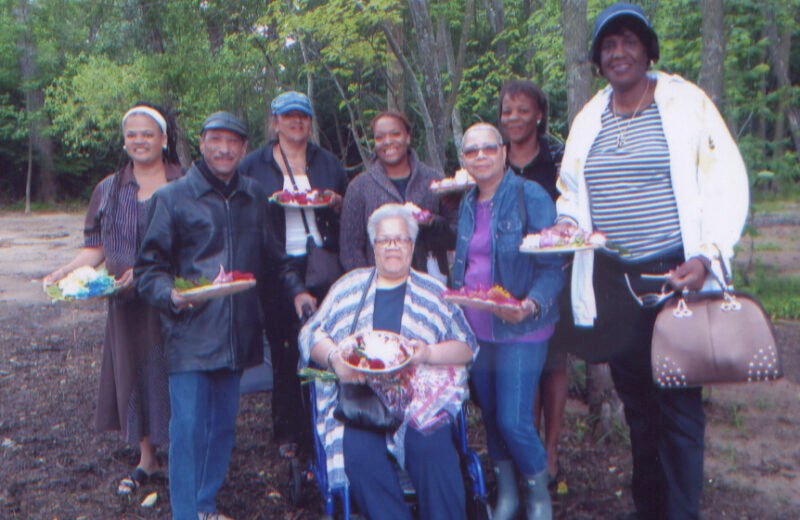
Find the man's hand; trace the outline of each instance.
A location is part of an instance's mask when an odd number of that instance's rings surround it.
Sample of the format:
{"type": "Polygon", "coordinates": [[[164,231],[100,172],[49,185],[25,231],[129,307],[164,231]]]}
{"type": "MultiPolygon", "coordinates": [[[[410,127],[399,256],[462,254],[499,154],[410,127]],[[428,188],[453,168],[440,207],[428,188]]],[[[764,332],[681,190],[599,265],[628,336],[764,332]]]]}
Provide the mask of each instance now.
{"type": "Polygon", "coordinates": [[[177,290],[173,288],[170,295],[172,303],[177,309],[182,310],[186,308],[192,308],[193,304],[185,299],[179,294],[177,290]]]}
{"type": "Polygon", "coordinates": [[[528,298],[522,302],[522,306],[517,308],[495,308],[491,311],[503,320],[503,321],[516,324],[535,314],[536,310],[536,304],[528,298]]]}
{"type": "Polygon", "coordinates": [[[295,309],[299,318],[303,317],[304,310],[304,306],[310,307],[312,312],[316,311],[317,307],[317,300],[311,294],[307,292],[303,292],[294,297],[294,303],[295,309]]]}
{"type": "Polygon", "coordinates": [[[692,258],[682,264],[672,271],[668,281],[676,290],[681,290],[685,288],[695,291],[700,290],[703,286],[708,271],[702,261],[697,258],[692,258]]]}

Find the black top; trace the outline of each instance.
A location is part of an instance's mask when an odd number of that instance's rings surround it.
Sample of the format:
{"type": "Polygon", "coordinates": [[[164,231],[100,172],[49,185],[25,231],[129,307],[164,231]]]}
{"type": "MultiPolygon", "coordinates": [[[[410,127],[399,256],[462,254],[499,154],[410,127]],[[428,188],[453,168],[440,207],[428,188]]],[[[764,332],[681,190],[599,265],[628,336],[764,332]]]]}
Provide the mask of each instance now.
{"type": "Polygon", "coordinates": [[[404,283],[394,288],[388,289],[377,289],[375,297],[373,320],[373,330],[383,330],[400,334],[401,330],[401,324],[404,306],[404,301],[407,282],[404,283]]]}
{"type": "Polygon", "coordinates": [[[535,158],[529,163],[520,168],[510,163],[507,164],[516,174],[528,179],[536,182],[544,188],[554,201],[558,199],[559,193],[556,187],[556,183],[561,160],[563,156],[563,147],[560,143],[552,142],[546,138],[539,138],[539,152],[535,158]]]}
{"type": "MultiPolygon", "coordinates": [[[[308,142],[306,156],[307,174],[311,187],[318,190],[331,190],[344,197],[347,186],[347,177],[340,163],[334,155],[315,144],[308,142]]],[[[272,140],[260,148],[250,153],[241,163],[238,170],[244,177],[251,177],[258,181],[268,194],[282,190],[284,185],[284,176],[278,164],[279,157],[274,157],[273,148],[276,141],[272,140]]],[[[332,209],[324,208],[314,210],[317,227],[323,239],[323,246],[330,251],[338,252],[339,228],[339,216],[332,209]]],[[[285,215],[282,207],[276,204],[270,204],[270,214],[273,234],[281,245],[285,246],[285,215]]]]}
{"type": "Polygon", "coordinates": [[[410,179],[410,175],[402,178],[390,178],[390,180],[394,185],[405,202],[406,197],[406,192],[408,184],[410,179]]]}

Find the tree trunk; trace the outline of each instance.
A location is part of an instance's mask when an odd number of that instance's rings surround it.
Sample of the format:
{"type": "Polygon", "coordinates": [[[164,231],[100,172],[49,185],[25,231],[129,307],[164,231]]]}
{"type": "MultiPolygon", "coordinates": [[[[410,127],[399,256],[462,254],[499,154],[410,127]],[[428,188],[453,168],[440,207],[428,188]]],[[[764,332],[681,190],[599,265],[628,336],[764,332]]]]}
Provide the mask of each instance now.
{"type": "Polygon", "coordinates": [[[419,52],[417,57],[419,61],[424,82],[421,88],[423,94],[421,102],[425,107],[430,116],[430,122],[426,122],[426,139],[427,159],[431,166],[438,170],[443,171],[443,167],[446,161],[444,144],[447,140],[450,116],[445,111],[445,102],[441,77],[442,68],[437,59],[437,53],[433,50],[438,47],[434,37],[433,24],[426,0],[407,0],[416,36],[415,41],[419,52]]]}
{"type": "Polygon", "coordinates": [[[587,19],[587,0],[561,0],[561,13],[565,54],[567,85],[568,121],[570,126],[574,118],[591,96],[591,86],[592,78],[591,65],[587,58],[587,50],[589,43],[589,25],[587,19]]]}
{"type": "Polygon", "coordinates": [[[53,157],[53,142],[48,133],[49,121],[42,110],[44,103],[44,93],[38,85],[35,43],[31,29],[30,6],[28,0],[21,0],[15,14],[17,22],[21,29],[18,40],[20,73],[25,94],[25,103],[27,116],[29,123],[29,138],[38,160],[38,180],[37,184],[39,198],[44,201],[50,203],[54,202],[57,194],[53,157]]]}
{"type": "MultiPolygon", "coordinates": [[[[767,35],[769,39],[768,49],[772,65],[772,70],[782,94],[781,99],[785,101],[792,87],[789,74],[788,60],[782,51],[783,47],[778,30],[774,7],[771,3],[767,2],[764,5],[764,13],[767,24],[767,35]]],[[[785,113],[794,146],[800,161],[800,110],[795,104],[785,103],[786,109],[785,113]]],[[[787,30],[786,35],[791,34],[787,30]]]]}
{"type": "Polygon", "coordinates": [[[445,55],[448,75],[451,79],[451,90],[447,98],[445,113],[451,114],[451,122],[454,142],[457,150],[460,154],[461,141],[463,137],[463,127],[459,111],[455,107],[458,92],[463,73],[466,50],[466,42],[471,30],[474,16],[474,0],[466,0],[464,8],[464,15],[458,49],[458,54],[456,55],[452,46],[452,40],[446,20],[442,17],[439,22],[440,40],[443,44],[445,55]]]}
{"type": "MultiPolygon", "coordinates": [[[[570,125],[578,112],[588,100],[591,94],[591,65],[586,59],[590,33],[587,18],[587,0],[561,0],[561,12],[566,64],[568,113],[568,120],[570,125]]],[[[593,421],[593,434],[596,439],[608,439],[618,431],[617,424],[624,424],[623,407],[615,391],[608,364],[587,364],[586,372],[589,414],[593,421]]]]}
{"type": "Polygon", "coordinates": [[[722,0],[702,0],[702,59],[699,77],[699,85],[718,107],[722,106],[724,90],[724,65],[725,49],[724,26],[724,12],[722,0]]]}
{"type": "MultiPolygon", "coordinates": [[[[299,36],[298,40],[304,65],[306,70],[306,76],[307,90],[306,94],[309,99],[312,109],[315,105],[315,94],[312,75],[309,63],[309,58],[305,43],[303,38],[299,36]]],[[[319,126],[317,117],[312,117],[312,133],[311,140],[315,143],[319,144],[319,126]]]]}
{"type": "MultiPolygon", "coordinates": [[[[493,36],[496,36],[505,30],[505,17],[503,0],[482,0],[486,9],[490,26],[493,32],[493,36]]],[[[506,41],[499,41],[497,45],[496,54],[499,61],[504,61],[508,53],[506,41]]]]}
{"type": "MultiPolygon", "coordinates": [[[[391,47],[387,44],[390,52],[387,56],[387,61],[386,72],[388,81],[387,90],[387,108],[399,111],[404,113],[406,108],[405,92],[404,87],[405,79],[402,65],[393,53],[391,53],[391,47]]],[[[392,23],[388,24],[388,26],[398,44],[402,47],[403,43],[403,36],[402,27],[392,23]]]]}

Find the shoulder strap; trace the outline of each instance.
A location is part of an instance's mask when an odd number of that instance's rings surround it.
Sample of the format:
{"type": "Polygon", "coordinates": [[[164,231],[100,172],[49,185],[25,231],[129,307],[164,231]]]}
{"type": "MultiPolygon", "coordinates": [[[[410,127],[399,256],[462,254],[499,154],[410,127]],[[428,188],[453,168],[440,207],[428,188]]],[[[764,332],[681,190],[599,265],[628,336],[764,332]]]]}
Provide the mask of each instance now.
{"type": "Polygon", "coordinates": [[[354,334],[357,326],[357,323],[364,305],[369,289],[376,273],[376,269],[373,269],[370,274],[368,278],[361,297],[360,301],[356,310],[354,318],[350,330],[350,335],[354,334]]]}
{"type": "MultiPolygon", "coordinates": [[[[288,174],[293,187],[295,191],[299,191],[293,172],[285,152],[280,144],[278,144],[279,150],[288,174]]],[[[306,217],[304,208],[299,208],[302,220],[305,230],[307,236],[310,237],[311,235],[310,229],[306,217]]]]}
{"type": "Polygon", "coordinates": [[[523,224],[522,231],[523,237],[527,234],[528,228],[528,223],[527,212],[524,197],[524,182],[523,182],[520,190],[516,190],[517,196],[518,208],[521,218],[523,224]]]}

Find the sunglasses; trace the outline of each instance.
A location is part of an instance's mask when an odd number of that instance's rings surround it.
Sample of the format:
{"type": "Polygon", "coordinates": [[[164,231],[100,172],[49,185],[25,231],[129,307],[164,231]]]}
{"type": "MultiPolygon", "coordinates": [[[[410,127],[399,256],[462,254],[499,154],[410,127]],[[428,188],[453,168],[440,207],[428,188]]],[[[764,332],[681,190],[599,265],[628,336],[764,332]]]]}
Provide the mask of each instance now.
{"type": "Polygon", "coordinates": [[[675,290],[667,290],[667,282],[662,285],[660,293],[649,293],[637,294],[632,287],[629,276],[626,272],[624,275],[629,292],[641,307],[646,308],[656,307],[674,295],[675,290]]]}
{"type": "Polygon", "coordinates": [[[484,155],[488,157],[494,157],[499,153],[501,145],[496,143],[491,144],[486,144],[477,146],[473,146],[467,147],[462,150],[462,155],[467,159],[476,159],[481,151],[484,155]]]}

